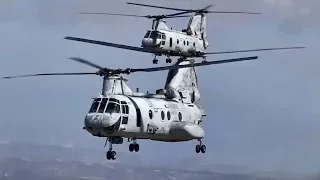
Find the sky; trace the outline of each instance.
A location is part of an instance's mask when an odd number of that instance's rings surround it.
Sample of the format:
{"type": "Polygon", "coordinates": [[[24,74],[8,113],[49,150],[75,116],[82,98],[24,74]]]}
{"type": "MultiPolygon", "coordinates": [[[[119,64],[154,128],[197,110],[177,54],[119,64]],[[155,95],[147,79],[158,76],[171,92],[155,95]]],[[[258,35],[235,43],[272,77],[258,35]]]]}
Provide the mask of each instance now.
{"type": "MultiPolygon", "coordinates": [[[[213,163],[222,164],[232,164],[268,170],[277,170],[293,172],[320,172],[320,162],[315,158],[320,156],[320,90],[317,47],[320,37],[320,26],[318,22],[320,1],[312,0],[244,0],[240,2],[233,0],[200,1],[180,0],[154,0],[150,1],[134,1],[145,3],[187,8],[203,7],[209,4],[215,4],[212,10],[246,11],[261,12],[263,15],[232,15],[210,14],[207,19],[208,37],[210,45],[208,51],[219,51],[275,47],[298,46],[302,45],[308,48],[300,50],[244,53],[212,56],[207,60],[216,60],[225,58],[258,55],[259,59],[255,61],[237,63],[198,68],[199,87],[201,94],[201,101],[207,114],[203,124],[206,134],[204,142],[207,146],[207,153],[200,156],[193,151],[197,141],[178,143],[164,143],[148,141],[139,141],[141,152],[145,155],[168,163],[181,162],[186,159],[196,159],[199,164],[213,163]]],[[[66,35],[140,46],[142,37],[151,26],[150,20],[125,17],[81,15],[77,13],[83,11],[139,14],[141,15],[171,13],[172,11],[130,6],[121,1],[114,2],[99,0],[58,0],[54,1],[44,0],[1,0],[0,5],[0,76],[48,72],[95,72],[93,68],[66,59],[74,56],[81,57],[111,68],[139,68],[152,66],[152,55],[89,44],[64,40],[66,35]]],[[[1,80],[0,109],[0,141],[17,141],[64,145],[74,147],[88,147],[98,149],[103,149],[104,139],[93,137],[82,129],[84,118],[94,97],[100,93],[103,79],[93,76],[81,76],[79,77],[47,77],[6,80],[1,80]]],[[[131,74],[128,84],[134,91],[138,86],[141,91],[154,91],[164,86],[166,72],[156,72],[152,74],[131,74]]],[[[188,22],[188,18],[167,20],[167,25],[176,29],[184,29],[188,22]]],[[[127,151],[127,144],[116,145],[117,151],[127,151]]],[[[165,65],[164,57],[160,57],[159,65],[165,65]]]]}

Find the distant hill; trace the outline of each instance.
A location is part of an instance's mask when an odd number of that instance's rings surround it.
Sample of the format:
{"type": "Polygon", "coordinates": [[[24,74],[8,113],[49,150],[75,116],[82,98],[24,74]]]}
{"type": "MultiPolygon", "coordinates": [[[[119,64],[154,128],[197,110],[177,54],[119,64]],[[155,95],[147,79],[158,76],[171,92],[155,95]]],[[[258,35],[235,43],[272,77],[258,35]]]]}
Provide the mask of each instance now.
{"type": "Polygon", "coordinates": [[[111,179],[111,174],[115,174],[113,178],[121,176],[126,179],[130,177],[128,173],[134,170],[135,177],[150,178],[154,176],[164,179],[170,178],[173,172],[176,172],[175,176],[187,179],[207,179],[214,178],[218,180],[227,179],[250,179],[254,180],[301,179],[301,175],[297,174],[293,174],[269,172],[265,172],[257,170],[252,170],[245,167],[230,165],[214,164],[197,162],[197,159],[187,158],[174,164],[161,164],[148,160],[140,154],[127,152],[121,152],[116,161],[107,161],[105,158],[105,149],[102,148],[101,151],[89,149],[81,149],[69,148],[58,146],[21,143],[4,143],[0,145],[0,151],[1,167],[7,167],[6,171],[13,171],[28,174],[28,176],[37,176],[50,175],[55,176],[59,174],[69,178],[77,176],[91,176],[98,175],[102,177],[108,176],[111,179]],[[39,172],[33,172],[37,169],[44,169],[39,172]],[[183,174],[190,174],[185,178],[183,174]]]}
{"type": "Polygon", "coordinates": [[[203,171],[179,170],[175,170],[163,168],[139,167],[131,165],[117,164],[102,165],[97,163],[91,164],[87,164],[77,161],[67,161],[45,160],[35,160],[19,158],[5,158],[0,161],[1,174],[0,179],[15,180],[36,180],[40,179],[61,180],[86,179],[104,180],[102,179],[133,180],[160,180],[164,179],[181,180],[191,180],[195,179],[200,180],[263,180],[279,180],[281,179],[253,176],[253,175],[217,173],[203,171]]]}

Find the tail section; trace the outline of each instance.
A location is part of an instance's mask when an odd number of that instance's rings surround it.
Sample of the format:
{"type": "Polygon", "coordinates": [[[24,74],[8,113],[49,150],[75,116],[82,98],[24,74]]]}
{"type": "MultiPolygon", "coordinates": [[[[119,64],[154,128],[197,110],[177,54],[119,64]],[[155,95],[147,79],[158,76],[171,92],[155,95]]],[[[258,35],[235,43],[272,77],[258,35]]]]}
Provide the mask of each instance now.
{"type": "MultiPolygon", "coordinates": [[[[200,94],[198,88],[197,76],[196,74],[195,67],[190,67],[186,68],[183,68],[170,70],[168,74],[165,86],[165,88],[170,96],[174,98],[176,98],[185,103],[193,103],[197,104],[200,100],[200,94]]],[[[193,63],[193,58],[192,60],[182,61],[183,62],[177,61],[179,62],[175,63],[180,65],[193,63]]]]}
{"type": "Polygon", "coordinates": [[[204,13],[200,14],[196,14],[190,18],[189,23],[187,28],[187,32],[189,35],[193,35],[198,37],[202,39],[203,41],[203,46],[206,50],[209,45],[207,38],[206,25],[206,14],[202,14],[204,13]]]}

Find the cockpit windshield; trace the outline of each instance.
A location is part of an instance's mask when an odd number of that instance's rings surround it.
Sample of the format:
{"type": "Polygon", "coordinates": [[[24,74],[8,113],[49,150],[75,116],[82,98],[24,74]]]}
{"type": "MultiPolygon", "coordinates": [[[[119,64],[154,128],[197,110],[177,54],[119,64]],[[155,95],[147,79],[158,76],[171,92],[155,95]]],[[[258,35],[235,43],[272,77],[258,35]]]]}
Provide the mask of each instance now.
{"type": "Polygon", "coordinates": [[[91,107],[89,111],[89,113],[120,113],[120,107],[119,100],[112,98],[106,98],[100,99],[102,98],[95,98],[93,102],[91,107]],[[108,101],[109,99],[109,103],[108,101]],[[107,109],[106,107],[107,105],[107,109]]]}
{"type": "Polygon", "coordinates": [[[105,108],[107,104],[108,98],[103,98],[100,104],[98,111],[98,113],[103,113],[105,108]]]}
{"type": "Polygon", "coordinates": [[[111,102],[108,103],[107,108],[105,112],[108,113],[120,113],[120,105],[117,103],[111,101],[111,102]]]}
{"type": "Polygon", "coordinates": [[[165,39],[166,38],[165,34],[158,31],[147,31],[146,36],[145,34],[144,38],[159,39],[165,39]]]}

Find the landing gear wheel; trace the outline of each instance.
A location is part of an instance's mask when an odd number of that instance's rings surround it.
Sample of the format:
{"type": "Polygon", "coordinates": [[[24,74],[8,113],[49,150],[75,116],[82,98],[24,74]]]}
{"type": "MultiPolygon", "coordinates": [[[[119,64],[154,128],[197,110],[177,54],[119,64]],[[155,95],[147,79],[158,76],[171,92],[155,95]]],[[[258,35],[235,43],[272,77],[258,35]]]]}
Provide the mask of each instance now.
{"type": "Polygon", "coordinates": [[[134,144],[130,144],[129,147],[129,151],[132,152],[135,148],[134,144]]]}
{"type": "Polygon", "coordinates": [[[116,158],[116,153],[117,152],[113,151],[110,153],[111,155],[112,160],[115,160],[116,158]]]}
{"type": "Polygon", "coordinates": [[[134,148],[135,152],[138,152],[139,150],[139,144],[134,144],[134,148]]]}
{"type": "Polygon", "coordinates": [[[153,64],[158,64],[158,60],[156,59],[154,59],[153,62],[153,64]]]}
{"type": "Polygon", "coordinates": [[[106,156],[106,157],[109,161],[112,157],[111,156],[111,151],[107,151],[106,156]]]}
{"type": "Polygon", "coordinates": [[[169,58],[167,58],[166,61],[166,63],[171,63],[173,61],[169,58]]]}
{"type": "Polygon", "coordinates": [[[206,152],[206,146],[205,145],[201,145],[200,148],[201,152],[204,153],[206,152]]]}
{"type": "Polygon", "coordinates": [[[200,153],[201,148],[200,145],[196,145],[196,149],[195,147],[196,153],[200,153]]]}
{"type": "Polygon", "coordinates": [[[116,158],[116,152],[114,151],[107,151],[106,156],[106,157],[109,161],[110,159],[115,160],[116,158]]]}

